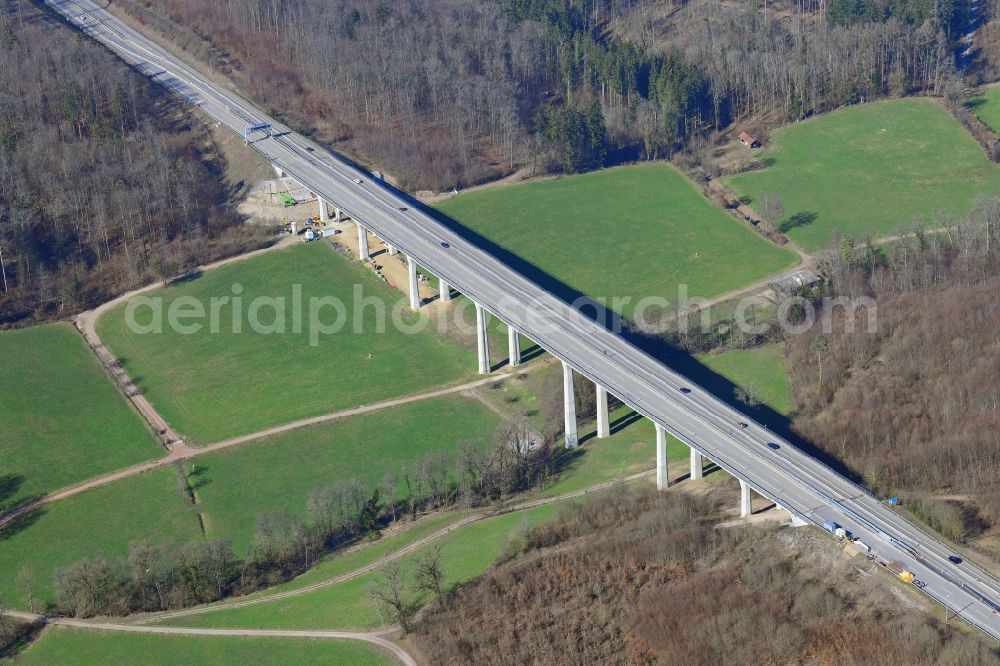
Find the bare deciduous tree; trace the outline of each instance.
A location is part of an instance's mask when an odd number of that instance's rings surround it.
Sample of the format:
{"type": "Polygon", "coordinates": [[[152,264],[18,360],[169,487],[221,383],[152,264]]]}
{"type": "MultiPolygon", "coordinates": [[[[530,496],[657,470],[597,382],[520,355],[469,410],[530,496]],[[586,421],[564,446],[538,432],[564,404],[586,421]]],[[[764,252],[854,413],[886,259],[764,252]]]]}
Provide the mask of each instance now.
{"type": "Polygon", "coordinates": [[[447,601],[443,586],[444,573],[441,564],[441,545],[429,549],[417,560],[415,574],[416,581],[418,589],[434,594],[439,603],[447,606],[447,601]]]}
{"type": "Polygon", "coordinates": [[[380,571],[376,580],[368,589],[369,596],[388,616],[389,621],[398,624],[404,634],[409,632],[411,628],[411,621],[416,611],[416,607],[412,599],[408,598],[404,575],[399,566],[393,564],[387,566],[380,571]]]}

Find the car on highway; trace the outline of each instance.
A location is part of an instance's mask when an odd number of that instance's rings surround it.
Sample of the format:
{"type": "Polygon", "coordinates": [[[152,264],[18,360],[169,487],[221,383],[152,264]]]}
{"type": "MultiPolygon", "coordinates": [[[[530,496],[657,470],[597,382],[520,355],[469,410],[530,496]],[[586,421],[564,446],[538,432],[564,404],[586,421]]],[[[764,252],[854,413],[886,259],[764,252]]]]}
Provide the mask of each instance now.
{"type": "Polygon", "coordinates": [[[774,442],[768,442],[767,445],[770,449],[774,450],[778,450],[780,449],[780,445],[774,442]]]}
{"type": "Polygon", "coordinates": [[[749,425],[747,422],[741,422],[743,421],[739,422],[739,427],[742,428],[748,428],[748,424],[749,425]]]}
{"type": "Polygon", "coordinates": [[[355,178],[354,181],[357,184],[362,184],[363,181],[359,178],[355,178]]]}
{"type": "Polygon", "coordinates": [[[962,558],[956,555],[948,555],[948,560],[954,564],[960,564],[963,562],[962,558]]]}
{"type": "Polygon", "coordinates": [[[446,242],[443,241],[439,244],[441,244],[441,247],[446,249],[450,248],[450,244],[446,242]]]}
{"type": "Polygon", "coordinates": [[[680,387],[679,390],[682,393],[687,394],[691,393],[691,389],[687,387],[680,387]]]}

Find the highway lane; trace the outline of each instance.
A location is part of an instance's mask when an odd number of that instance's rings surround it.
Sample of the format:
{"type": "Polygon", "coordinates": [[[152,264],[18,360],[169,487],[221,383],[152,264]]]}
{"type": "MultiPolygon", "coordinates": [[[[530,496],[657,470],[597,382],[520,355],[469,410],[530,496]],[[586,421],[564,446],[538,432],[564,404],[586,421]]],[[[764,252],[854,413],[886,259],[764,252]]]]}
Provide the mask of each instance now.
{"type": "Polygon", "coordinates": [[[275,127],[272,136],[255,140],[252,147],[304,185],[387,241],[583,374],[739,478],[805,520],[818,525],[832,519],[861,538],[885,559],[897,560],[925,584],[922,590],[995,638],[1000,639],[1000,620],[992,603],[1000,602],[1000,582],[968,563],[956,567],[945,559],[951,552],[946,543],[916,527],[851,482],[788,443],[562,301],[440,223],[409,201],[308,139],[293,132],[245,100],[215,84],[158,45],[146,39],[88,0],[54,0],[47,2],[68,20],[217,121],[241,135],[246,124],[269,122],[275,127]],[[778,443],[780,450],[768,449],[768,442],[778,443]],[[738,425],[742,420],[750,425],[745,430],[738,425]]]}

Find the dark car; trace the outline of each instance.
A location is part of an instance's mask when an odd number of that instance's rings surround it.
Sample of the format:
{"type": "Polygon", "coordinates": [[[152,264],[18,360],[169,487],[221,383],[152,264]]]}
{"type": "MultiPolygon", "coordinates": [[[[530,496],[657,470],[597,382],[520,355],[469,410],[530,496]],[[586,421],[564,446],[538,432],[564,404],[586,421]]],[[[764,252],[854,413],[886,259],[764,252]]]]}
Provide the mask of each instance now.
{"type": "Polygon", "coordinates": [[[780,449],[780,445],[774,442],[768,442],[767,445],[770,448],[774,450],[778,450],[780,449]]]}
{"type": "Polygon", "coordinates": [[[690,389],[686,387],[680,387],[679,390],[681,393],[688,394],[691,392],[691,389],[690,389]]]}
{"type": "Polygon", "coordinates": [[[960,564],[963,562],[962,558],[956,555],[948,555],[948,560],[954,564],[960,564]]]}
{"type": "Polygon", "coordinates": [[[445,242],[441,242],[441,247],[445,248],[446,249],[450,247],[449,243],[445,242]]]}
{"type": "Polygon", "coordinates": [[[749,424],[746,422],[739,422],[739,427],[743,428],[747,428],[749,424]]]}

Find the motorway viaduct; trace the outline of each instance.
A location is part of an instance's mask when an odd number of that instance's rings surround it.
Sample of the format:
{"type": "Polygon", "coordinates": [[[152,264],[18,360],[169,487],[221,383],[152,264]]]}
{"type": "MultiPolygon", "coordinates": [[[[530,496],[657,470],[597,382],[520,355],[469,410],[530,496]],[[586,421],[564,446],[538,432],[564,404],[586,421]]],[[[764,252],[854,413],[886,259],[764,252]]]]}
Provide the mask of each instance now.
{"type": "Polygon", "coordinates": [[[598,437],[608,436],[607,397],[612,394],[656,425],[657,487],[667,487],[666,436],[668,432],[691,448],[691,478],[701,478],[705,456],[741,482],[741,514],[749,513],[751,489],[788,510],[796,520],[821,527],[832,520],[870,545],[880,560],[913,572],[917,589],[995,639],[1000,640],[1000,580],[966,560],[960,567],[949,562],[950,544],[913,523],[846,478],[671,369],[470,240],[469,235],[444,225],[410,197],[397,191],[309,139],[290,130],[246,100],[210,80],[177,57],[88,0],[45,0],[46,4],[87,35],[100,42],[138,70],[199,109],[218,124],[248,138],[250,145],[282,174],[288,174],[319,198],[322,216],[349,217],[357,224],[361,259],[368,257],[368,232],[382,239],[391,249],[407,255],[410,304],[416,310],[421,304],[416,288],[418,263],[440,278],[442,297],[448,297],[452,285],[476,304],[479,371],[489,373],[487,325],[490,315],[508,325],[511,365],[518,364],[518,335],[524,334],[563,363],[566,447],[578,444],[572,380],[575,372],[596,383],[598,395],[598,437]],[[270,131],[247,137],[247,128],[269,124],[270,131]]]}
{"type": "MultiPolygon", "coordinates": [[[[579,446],[578,427],[575,406],[574,370],[570,363],[561,359],[563,374],[563,392],[565,448],[571,449],[579,446]]],[[[485,306],[470,297],[475,306],[478,368],[480,374],[489,374],[492,370],[488,333],[490,312],[485,306]]],[[[662,490],[669,486],[669,476],[667,452],[667,429],[654,421],[656,436],[656,487],[662,490]]],[[[595,381],[597,438],[606,438],[610,436],[608,397],[608,389],[595,381]]],[[[408,273],[408,292],[410,309],[417,310],[422,306],[417,277],[417,260],[406,254],[408,273]]],[[[331,219],[338,223],[344,221],[344,211],[334,202],[328,202],[316,193],[312,192],[318,201],[320,219],[324,224],[331,219]]],[[[512,325],[508,325],[508,363],[512,368],[521,364],[520,341],[521,333],[512,325]]],[[[354,220],[358,236],[359,258],[362,262],[370,261],[369,230],[361,220],[354,220]]],[[[702,479],[705,462],[703,454],[696,448],[690,446],[690,479],[702,479]]],[[[740,517],[748,517],[752,513],[751,487],[745,480],[739,479],[741,489],[740,500],[740,517]]],[[[439,278],[439,299],[447,302],[451,297],[451,287],[443,278],[439,278]]],[[[272,164],[278,178],[295,177],[276,164],[272,164]]],[[[387,246],[389,255],[396,255],[399,249],[373,234],[387,246]]],[[[792,513],[794,523],[805,525],[803,521],[792,513]]]]}

